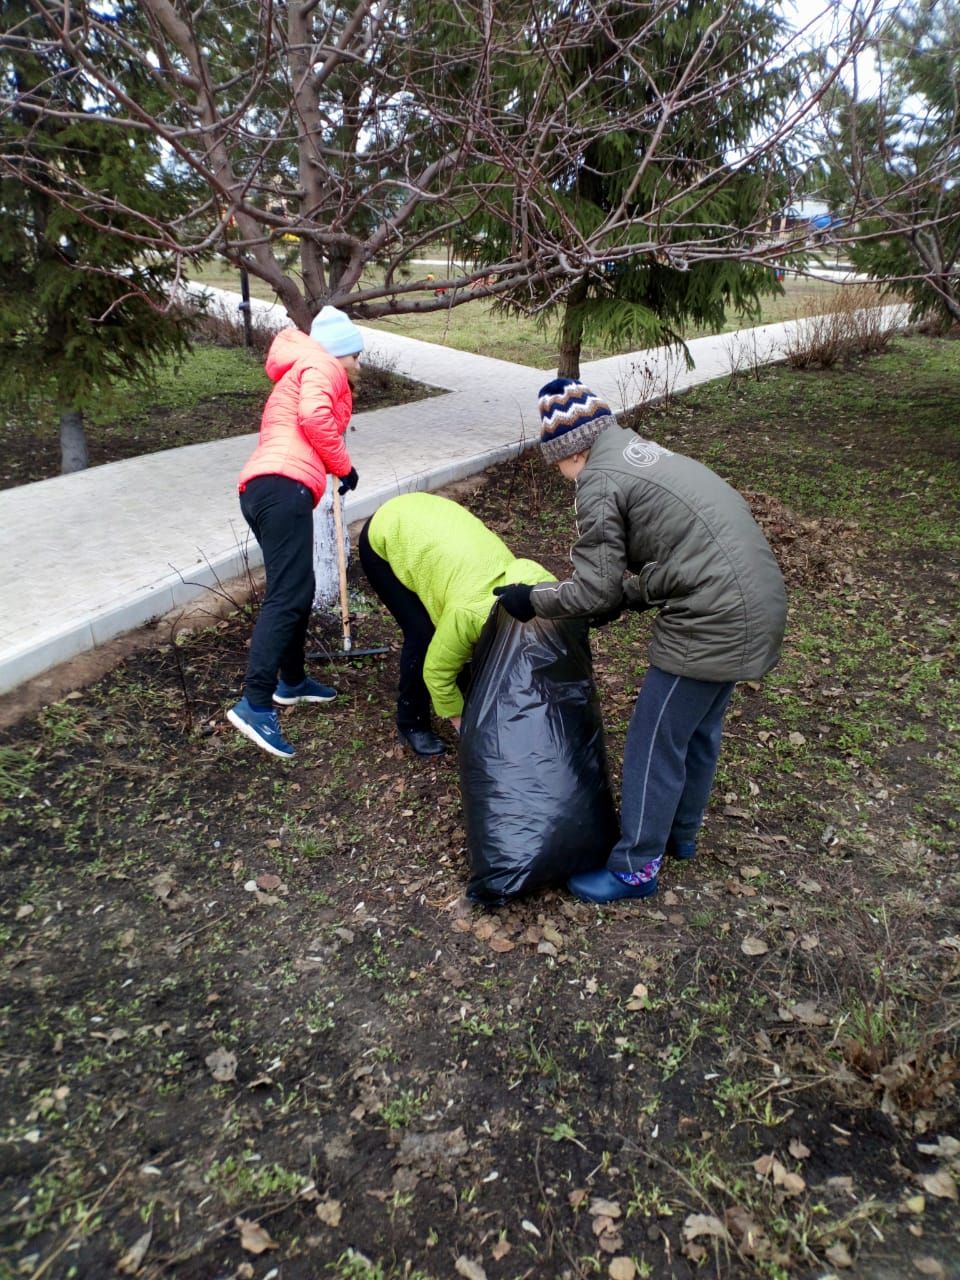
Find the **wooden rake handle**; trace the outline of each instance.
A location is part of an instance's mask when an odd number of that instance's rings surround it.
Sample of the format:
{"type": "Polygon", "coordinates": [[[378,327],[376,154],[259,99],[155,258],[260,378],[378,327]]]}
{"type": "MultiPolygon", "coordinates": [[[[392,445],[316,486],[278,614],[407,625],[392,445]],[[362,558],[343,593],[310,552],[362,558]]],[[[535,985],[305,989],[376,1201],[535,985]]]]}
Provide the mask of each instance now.
{"type": "Polygon", "coordinates": [[[341,499],[335,477],[332,496],[339,577],[340,606],[343,638],[342,647],[344,653],[350,653],[352,646],[347,581],[347,566],[344,545],[344,532],[341,499]]]}

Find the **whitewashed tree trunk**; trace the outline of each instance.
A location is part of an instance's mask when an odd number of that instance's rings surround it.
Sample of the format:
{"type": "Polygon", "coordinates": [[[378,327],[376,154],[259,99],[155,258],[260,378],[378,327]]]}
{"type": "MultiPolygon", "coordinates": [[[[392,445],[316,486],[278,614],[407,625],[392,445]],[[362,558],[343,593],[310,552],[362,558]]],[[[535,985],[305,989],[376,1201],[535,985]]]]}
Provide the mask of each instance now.
{"type": "MultiPolygon", "coordinates": [[[[339,483],[335,477],[328,477],[327,490],[314,511],[314,567],[316,583],[313,607],[317,610],[328,610],[337,604],[339,597],[339,571],[333,510],[333,484],[339,483]]],[[[344,557],[349,561],[349,534],[344,519],[344,557]]]]}
{"type": "Polygon", "coordinates": [[[63,410],[60,415],[61,474],[69,474],[88,468],[89,460],[82,412],[76,409],[63,410]]]}

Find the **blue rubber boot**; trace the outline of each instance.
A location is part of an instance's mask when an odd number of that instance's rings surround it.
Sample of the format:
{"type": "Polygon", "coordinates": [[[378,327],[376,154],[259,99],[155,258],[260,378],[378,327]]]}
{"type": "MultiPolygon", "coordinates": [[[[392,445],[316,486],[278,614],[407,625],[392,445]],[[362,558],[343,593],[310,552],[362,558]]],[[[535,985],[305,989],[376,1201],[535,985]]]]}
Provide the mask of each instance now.
{"type": "Polygon", "coordinates": [[[336,689],[323,685],[309,677],[305,677],[298,685],[289,685],[281,679],[273,695],[273,701],[279,705],[291,706],[301,703],[325,703],[334,700],[337,696],[336,689]]]}
{"type": "Polygon", "coordinates": [[[656,878],[638,885],[629,885],[604,867],[594,871],[575,875],[568,880],[567,885],[568,890],[581,901],[597,903],[607,903],[625,899],[640,899],[650,897],[656,894],[658,889],[658,882],[656,878]]]}
{"type": "Polygon", "coordinates": [[[276,710],[255,710],[244,696],[236,705],[227,712],[227,720],[243,734],[263,750],[276,757],[286,760],[292,760],[296,754],[294,747],[283,737],[276,710]]]}

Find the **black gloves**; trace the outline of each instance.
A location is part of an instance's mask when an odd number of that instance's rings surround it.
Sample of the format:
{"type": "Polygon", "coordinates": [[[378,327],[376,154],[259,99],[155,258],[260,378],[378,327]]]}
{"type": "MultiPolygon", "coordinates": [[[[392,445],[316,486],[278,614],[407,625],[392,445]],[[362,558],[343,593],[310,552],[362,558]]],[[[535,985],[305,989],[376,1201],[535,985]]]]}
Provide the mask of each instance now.
{"type": "Polygon", "coordinates": [[[352,466],[349,472],[346,476],[341,477],[341,482],[338,488],[338,492],[341,496],[348,492],[356,489],[358,482],[358,474],[355,468],[352,466]]]}
{"type": "Polygon", "coordinates": [[[624,610],[624,606],[618,605],[608,610],[602,611],[590,616],[588,620],[588,624],[591,628],[603,626],[620,618],[624,610]]]}
{"type": "Polygon", "coordinates": [[[532,586],[521,584],[514,584],[506,586],[493,588],[493,593],[510,615],[519,621],[524,622],[530,621],[536,616],[531,601],[532,586]]]}

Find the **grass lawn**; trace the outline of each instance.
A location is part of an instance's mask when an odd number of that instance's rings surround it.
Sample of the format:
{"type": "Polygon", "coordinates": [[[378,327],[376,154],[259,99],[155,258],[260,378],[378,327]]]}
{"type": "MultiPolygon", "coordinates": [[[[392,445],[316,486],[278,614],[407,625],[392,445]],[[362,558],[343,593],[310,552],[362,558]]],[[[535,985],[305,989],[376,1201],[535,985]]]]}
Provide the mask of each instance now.
{"type": "MultiPolygon", "coordinates": [[[[85,415],[85,430],[91,466],[159,451],[258,431],[263,407],[272,385],[265,372],[262,354],[237,346],[223,346],[199,341],[181,362],[169,361],[159,368],[153,385],[124,384],[100,411],[85,415]]],[[[44,400],[27,408],[8,409],[0,418],[0,489],[49,478],[60,473],[60,451],[56,410],[52,402],[44,400]]],[[[354,399],[355,412],[415,400],[433,392],[391,371],[367,364],[354,399]]]]}
{"type": "MultiPolygon", "coordinates": [[[[601,908],[577,904],[560,888],[488,913],[462,899],[469,870],[455,751],[427,763],[401,751],[393,729],[399,633],[352,568],[357,645],[391,644],[387,660],[318,667],[341,691],[334,705],[284,713],[299,757],[286,767],[255,750],[222,717],[242,678],[251,611],[128,656],[104,679],[0,733],[0,843],[5,894],[0,919],[0,1092],[5,1176],[0,1184],[0,1274],[42,1277],[160,1276],[365,1280],[587,1280],[809,1280],[846,1274],[861,1280],[960,1275],[956,1214],[960,1156],[960,951],[957,843],[960,820],[960,696],[956,604],[960,574],[960,343],[911,337],[843,371],[798,374],[782,368],[706,387],[645,415],[641,428],[667,446],[706,460],[746,493],[783,567],[792,608],[782,662],[764,682],[739,685],[728,719],[717,783],[696,861],[667,864],[656,899],[601,908]]],[[[564,576],[574,527],[571,489],[530,455],[461,485],[456,495],[522,554],[564,576]]],[[[639,615],[592,633],[595,667],[616,781],[649,623],[639,615]]],[[[337,649],[337,621],[317,618],[312,644],[337,649]]]]}

